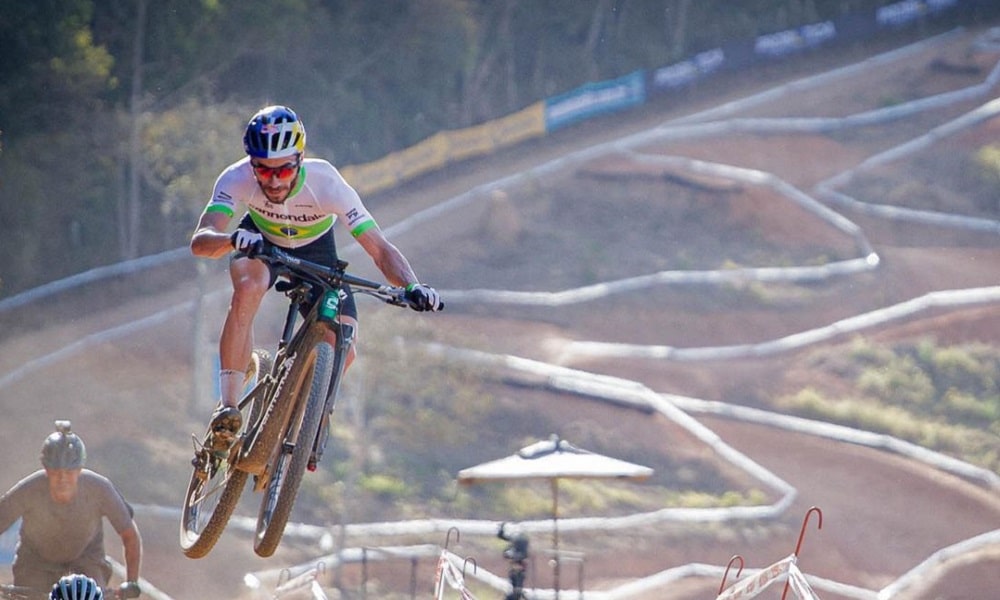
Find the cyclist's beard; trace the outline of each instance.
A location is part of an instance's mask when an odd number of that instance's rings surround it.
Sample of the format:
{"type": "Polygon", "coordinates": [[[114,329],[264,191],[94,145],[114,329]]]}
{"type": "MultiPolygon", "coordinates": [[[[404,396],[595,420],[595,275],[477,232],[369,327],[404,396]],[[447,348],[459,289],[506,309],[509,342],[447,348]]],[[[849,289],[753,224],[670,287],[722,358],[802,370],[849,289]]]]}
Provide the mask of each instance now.
{"type": "Polygon", "coordinates": [[[260,188],[269,202],[277,204],[283,203],[287,198],[297,179],[297,176],[287,181],[277,180],[273,178],[268,180],[267,183],[258,181],[260,188]]]}

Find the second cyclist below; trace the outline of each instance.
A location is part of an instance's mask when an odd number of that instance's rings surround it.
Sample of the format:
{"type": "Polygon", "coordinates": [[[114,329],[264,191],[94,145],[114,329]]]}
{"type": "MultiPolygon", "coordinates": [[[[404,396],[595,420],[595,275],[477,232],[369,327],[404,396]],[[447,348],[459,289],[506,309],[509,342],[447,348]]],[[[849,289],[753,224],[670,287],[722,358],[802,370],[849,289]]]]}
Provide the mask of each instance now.
{"type": "Polygon", "coordinates": [[[113,570],[106,556],[103,533],[103,520],[107,519],[123,544],[127,580],[119,594],[126,598],[138,597],[140,591],[138,583],[142,549],[141,537],[133,516],[132,509],[112,482],[104,476],[85,468],[86,452],[83,442],[71,429],[70,421],[56,421],[56,431],[47,437],[42,446],[41,461],[44,468],[24,477],[0,498],[0,532],[5,531],[21,518],[19,537],[12,566],[14,586],[46,590],[62,577],[71,574],[82,574],[94,579],[102,588],[106,586],[113,570]]]}

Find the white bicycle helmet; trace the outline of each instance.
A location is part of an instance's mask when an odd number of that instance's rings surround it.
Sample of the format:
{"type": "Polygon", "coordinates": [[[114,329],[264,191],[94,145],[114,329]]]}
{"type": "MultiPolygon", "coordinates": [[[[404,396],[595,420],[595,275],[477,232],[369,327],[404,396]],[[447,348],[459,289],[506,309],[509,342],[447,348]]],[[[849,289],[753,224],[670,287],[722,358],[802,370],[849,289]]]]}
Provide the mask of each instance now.
{"type": "Polygon", "coordinates": [[[91,577],[81,574],[71,574],[63,577],[54,585],[49,597],[52,600],[104,600],[103,588],[91,577]]]}

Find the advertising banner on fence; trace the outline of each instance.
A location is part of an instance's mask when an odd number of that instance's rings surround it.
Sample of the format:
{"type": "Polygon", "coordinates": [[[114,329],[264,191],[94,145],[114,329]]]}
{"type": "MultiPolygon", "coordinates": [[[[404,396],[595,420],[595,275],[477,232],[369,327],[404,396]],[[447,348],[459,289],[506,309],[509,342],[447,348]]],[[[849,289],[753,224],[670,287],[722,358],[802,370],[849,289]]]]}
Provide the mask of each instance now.
{"type": "Polygon", "coordinates": [[[810,24],[801,27],[759,36],[755,39],[754,52],[759,55],[767,57],[780,57],[809,48],[817,46],[836,37],[837,33],[835,24],[831,20],[818,23],[810,24]]]}
{"type": "Polygon", "coordinates": [[[545,122],[547,132],[600,114],[615,112],[643,104],[646,96],[643,71],[636,71],[630,74],[617,79],[588,83],[568,93],[546,100],[545,122]]]}
{"type": "Polygon", "coordinates": [[[587,83],[569,92],[540,101],[510,115],[468,128],[438,133],[412,147],[396,152],[372,163],[343,168],[344,176],[363,194],[386,190],[406,180],[456,161],[488,154],[496,150],[599,115],[623,110],[644,104],[648,93],[664,93],[686,87],[716,72],[738,70],[773,59],[779,59],[835,41],[849,41],[869,38],[883,29],[904,27],[927,17],[934,17],[960,6],[972,6],[989,0],[903,0],[874,9],[862,10],[835,18],[781,31],[766,33],[753,38],[726,41],[716,48],[701,52],[687,59],[651,71],[648,90],[644,71],[639,70],[615,79],[587,83]]]}
{"type": "Polygon", "coordinates": [[[691,59],[656,69],[653,73],[651,80],[652,87],[658,89],[674,89],[683,87],[692,83],[701,77],[717,71],[724,65],[726,58],[722,48],[716,48],[697,54],[691,59]]]}
{"type": "Polygon", "coordinates": [[[515,113],[490,122],[493,132],[493,138],[498,147],[510,146],[532,138],[544,136],[546,131],[545,112],[545,102],[539,101],[515,113]]]}
{"type": "Polygon", "coordinates": [[[491,123],[445,132],[448,147],[447,160],[450,162],[483,155],[490,153],[497,147],[493,137],[493,127],[491,123]]]}
{"type": "Polygon", "coordinates": [[[431,171],[439,169],[446,165],[448,161],[448,142],[445,134],[440,132],[413,146],[393,154],[398,157],[397,176],[401,182],[431,171]]]}
{"type": "Polygon", "coordinates": [[[407,180],[441,168],[450,163],[478,156],[486,155],[501,147],[513,145],[534,137],[542,137],[545,133],[545,119],[544,102],[537,102],[517,112],[496,120],[459,130],[442,131],[406,149],[392,153],[374,162],[343,167],[342,173],[349,183],[357,189],[360,194],[365,195],[389,189],[407,180]]]}

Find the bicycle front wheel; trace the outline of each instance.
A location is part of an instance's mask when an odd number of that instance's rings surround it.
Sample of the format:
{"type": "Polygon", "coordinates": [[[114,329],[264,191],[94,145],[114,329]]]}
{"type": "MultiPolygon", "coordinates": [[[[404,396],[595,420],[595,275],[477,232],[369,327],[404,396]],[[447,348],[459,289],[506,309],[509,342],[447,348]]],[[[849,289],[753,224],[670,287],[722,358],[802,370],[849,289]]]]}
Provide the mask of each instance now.
{"type": "MultiPolygon", "coordinates": [[[[228,522],[244,490],[248,474],[235,466],[235,459],[239,453],[239,441],[227,457],[214,457],[206,446],[212,431],[207,431],[202,446],[197,449],[193,463],[194,467],[185,495],[180,528],[180,544],[184,554],[190,558],[200,558],[206,555],[214,546],[228,522]]],[[[245,385],[250,387],[270,369],[271,357],[264,351],[254,350],[247,372],[245,385]]],[[[240,440],[244,439],[247,429],[260,416],[262,400],[259,396],[240,403],[244,426],[239,435],[240,440]]]]}
{"type": "Polygon", "coordinates": [[[205,556],[214,546],[228,522],[245,486],[248,474],[237,469],[227,461],[223,460],[202,468],[196,467],[191,477],[185,497],[180,532],[180,545],[185,555],[190,558],[200,558],[205,556]]]}
{"type": "Polygon", "coordinates": [[[259,511],[254,549],[259,556],[268,557],[274,553],[282,537],[315,441],[322,421],[323,411],[333,369],[333,349],[327,342],[317,343],[308,357],[310,367],[304,370],[302,380],[283,387],[282,394],[288,393],[290,397],[278,397],[275,402],[294,403],[295,410],[285,429],[281,442],[271,460],[268,472],[268,481],[259,511]]]}

